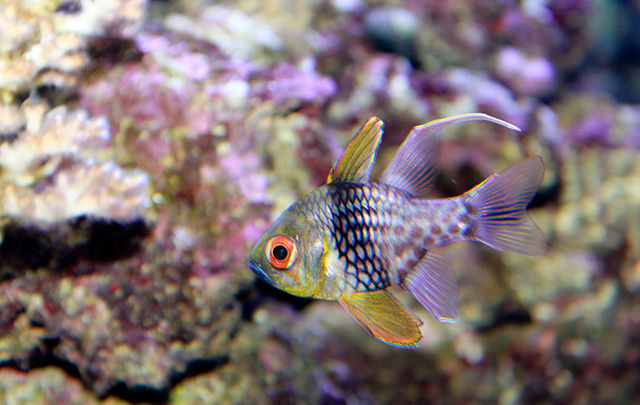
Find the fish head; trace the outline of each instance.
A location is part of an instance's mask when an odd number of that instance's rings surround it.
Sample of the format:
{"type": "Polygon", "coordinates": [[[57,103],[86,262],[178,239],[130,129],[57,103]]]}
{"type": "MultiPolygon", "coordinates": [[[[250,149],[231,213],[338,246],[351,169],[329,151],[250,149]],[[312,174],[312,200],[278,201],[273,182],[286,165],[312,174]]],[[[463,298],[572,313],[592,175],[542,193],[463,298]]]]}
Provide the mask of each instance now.
{"type": "Polygon", "coordinates": [[[311,297],[317,293],[322,275],[322,268],[321,264],[324,247],[322,234],[319,229],[303,219],[293,204],[268,228],[251,249],[248,265],[262,280],[290,294],[303,297],[311,297]]]}

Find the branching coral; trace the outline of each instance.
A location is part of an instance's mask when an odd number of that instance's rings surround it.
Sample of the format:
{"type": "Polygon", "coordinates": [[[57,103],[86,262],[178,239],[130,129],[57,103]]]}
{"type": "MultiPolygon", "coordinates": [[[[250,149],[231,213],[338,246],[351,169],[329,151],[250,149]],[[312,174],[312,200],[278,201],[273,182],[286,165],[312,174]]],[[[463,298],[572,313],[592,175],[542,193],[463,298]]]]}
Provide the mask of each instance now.
{"type": "Polygon", "coordinates": [[[94,216],[126,221],[142,217],[144,209],[149,206],[149,183],[147,175],[140,171],[126,171],[111,162],[101,164],[85,163],[61,171],[53,177],[53,183],[44,186],[42,190],[34,188],[24,188],[10,182],[0,185],[1,205],[2,214],[23,220],[43,222],[55,222],[81,216],[94,216]]]}
{"type": "Polygon", "coordinates": [[[139,171],[124,171],[112,162],[100,163],[95,162],[109,137],[108,123],[104,117],[89,118],[84,110],[69,111],[64,105],[48,111],[47,103],[32,101],[28,98],[19,111],[25,124],[23,130],[16,131],[16,139],[0,144],[0,166],[2,170],[0,178],[0,213],[22,220],[50,223],[84,215],[124,220],[129,220],[141,217],[143,211],[149,204],[148,176],[139,171]]]}
{"type": "Polygon", "coordinates": [[[57,107],[49,111],[47,103],[27,100],[23,105],[14,119],[19,122],[23,120],[26,124],[25,129],[17,132],[17,139],[12,142],[6,142],[0,145],[0,166],[3,171],[2,176],[4,180],[10,180],[24,186],[34,183],[38,178],[52,174],[61,163],[61,158],[65,156],[77,156],[104,143],[109,138],[108,123],[104,117],[89,118],[86,112],[82,110],[78,110],[71,112],[64,106],[57,107]]]}
{"type": "Polygon", "coordinates": [[[0,100],[6,104],[14,100],[17,93],[25,92],[39,85],[51,85],[63,88],[73,88],[78,84],[80,72],[89,65],[89,58],[86,52],[87,42],[86,35],[103,35],[108,32],[128,36],[133,35],[140,27],[146,12],[146,0],[110,0],[106,1],[58,0],[26,1],[16,0],[0,0],[0,100]]]}
{"type": "Polygon", "coordinates": [[[103,0],[99,1],[87,0],[62,0],[55,16],[56,28],[63,32],[72,32],[84,35],[103,35],[107,33],[112,34],[116,33],[123,36],[130,36],[138,31],[145,17],[147,0],[103,0]]]}
{"type": "Polygon", "coordinates": [[[0,0],[0,190],[0,214],[22,221],[35,221],[43,223],[62,221],[81,215],[95,216],[123,220],[138,219],[149,204],[148,177],[140,172],[123,170],[111,162],[108,150],[109,130],[106,117],[90,117],[83,109],[72,110],[64,105],[52,109],[49,104],[32,96],[19,107],[14,103],[23,94],[34,94],[33,90],[42,85],[74,89],[81,78],[80,74],[89,62],[86,35],[102,35],[108,32],[121,34],[136,32],[145,14],[146,0],[112,0],[104,2],[55,0],[30,1],[0,0]]]}
{"type": "Polygon", "coordinates": [[[16,93],[26,91],[37,85],[50,84],[65,87],[75,86],[78,79],[77,75],[88,63],[88,58],[84,51],[85,39],[76,34],[56,30],[53,18],[45,12],[57,2],[46,2],[42,4],[9,0],[3,0],[0,5],[0,95],[5,103],[13,100],[16,93]]]}
{"type": "Polygon", "coordinates": [[[8,138],[15,135],[25,124],[25,120],[18,107],[11,105],[0,105],[0,138],[8,138]]]}

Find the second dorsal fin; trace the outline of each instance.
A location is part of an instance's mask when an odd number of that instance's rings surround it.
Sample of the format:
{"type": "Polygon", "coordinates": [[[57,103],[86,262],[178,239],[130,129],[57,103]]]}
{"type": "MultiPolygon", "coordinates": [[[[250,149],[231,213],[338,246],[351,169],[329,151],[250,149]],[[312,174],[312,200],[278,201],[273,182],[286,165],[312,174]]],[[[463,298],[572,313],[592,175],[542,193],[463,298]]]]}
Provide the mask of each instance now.
{"type": "Polygon", "coordinates": [[[400,147],[396,155],[383,174],[379,181],[410,192],[414,197],[421,198],[428,197],[430,187],[437,176],[437,162],[440,136],[443,130],[452,124],[461,122],[478,120],[489,121],[506,127],[513,130],[520,131],[516,126],[504,121],[482,113],[469,113],[436,120],[414,127],[400,147]]]}
{"type": "Polygon", "coordinates": [[[375,162],[377,151],[382,138],[384,122],[377,117],[372,117],[363,125],[348,145],[330,172],[326,183],[337,182],[342,182],[363,183],[368,182],[371,170],[375,162]]]}

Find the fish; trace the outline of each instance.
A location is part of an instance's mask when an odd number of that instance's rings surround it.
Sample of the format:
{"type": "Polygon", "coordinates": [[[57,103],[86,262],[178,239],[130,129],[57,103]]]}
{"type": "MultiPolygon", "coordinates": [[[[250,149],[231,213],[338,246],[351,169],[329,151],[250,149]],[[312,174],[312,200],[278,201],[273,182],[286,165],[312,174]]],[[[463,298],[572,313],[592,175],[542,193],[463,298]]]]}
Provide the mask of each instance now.
{"type": "Polygon", "coordinates": [[[458,318],[458,289],[455,272],[440,246],[458,241],[468,240],[480,242],[500,251],[509,251],[526,255],[543,255],[547,249],[543,233],[525,211],[544,178],[544,162],[539,156],[527,159],[489,177],[467,192],[453,198],[433,198],[432,187],[438,173],[437,164],[442,131],[453,124],[471,121],[487,121],[520,132],[517,126],[483,113],[470,113],[436,120],[413,127],[393,158],[378,180],[372,181],[370,177],[382,138],[384,123],[379,117],[372,117],[361,127],[330,171],[326,184],[314,189],[286,209],[262,235],[249,252],[248,266],[264,281],[292,295],[339,302],[373,337],[393,346],[415,349],[421,342],[423,321],[395,297],[390,288],[394,285],[406,290],[439,322],[456,322],[458,318]]]}

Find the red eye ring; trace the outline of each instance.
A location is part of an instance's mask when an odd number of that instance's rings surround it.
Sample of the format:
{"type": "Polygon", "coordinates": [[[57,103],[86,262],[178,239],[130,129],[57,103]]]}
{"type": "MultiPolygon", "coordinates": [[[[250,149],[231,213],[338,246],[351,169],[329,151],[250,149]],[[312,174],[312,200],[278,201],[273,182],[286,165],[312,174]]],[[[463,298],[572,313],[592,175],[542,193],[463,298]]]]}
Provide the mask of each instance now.
{"type": "Polygon", "coordinates": [[[268,241],[265,247],[265,253],[267,256],[271,265],[277,269],[283,270],[287,270],[294,264],[297,257],[297,252],[294,240],[285,235],[276,235],[268,241]]]}

